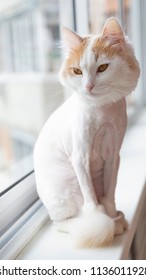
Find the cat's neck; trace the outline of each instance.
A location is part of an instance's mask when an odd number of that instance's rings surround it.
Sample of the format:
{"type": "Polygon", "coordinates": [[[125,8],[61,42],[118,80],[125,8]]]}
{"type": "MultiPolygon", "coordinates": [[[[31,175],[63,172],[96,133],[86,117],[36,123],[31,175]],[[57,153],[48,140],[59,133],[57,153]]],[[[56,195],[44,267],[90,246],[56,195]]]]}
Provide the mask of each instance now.
{"type": "Polygon", "coordinates": [[[91,124],[91,126],[95,124],[99,126],[104,124],[105,123],[109,123],[113,125],[113,126],[122,127],[126,127],[127,123],[126,103],[125,98],[121,99],[120,98],[117,102],[113,102],[100,106],[97,104],[87,102],[83,99],[82,99],[77,94],[73,95],[69,101],[74,118],[75,124],[76,122],[78,127],[80,122],[82,122],[82,127],[86,127],[87,123],[90,127],[91,124]]]}
{"type": "Polygon", "coordinates": [[[115,102],[98,102],[98,99],[93,98],[89,98],[82,96],[84,95],[79,95],[78,93],[74,93],[74,97],[78,106],[84,107],[85,109],[93,111],[95,110],[108,111],[115,110],[116,107],[123,105],[124,107],[126,106],[126,102],[124,97],[120,99],[119,99],[115,102]]]}

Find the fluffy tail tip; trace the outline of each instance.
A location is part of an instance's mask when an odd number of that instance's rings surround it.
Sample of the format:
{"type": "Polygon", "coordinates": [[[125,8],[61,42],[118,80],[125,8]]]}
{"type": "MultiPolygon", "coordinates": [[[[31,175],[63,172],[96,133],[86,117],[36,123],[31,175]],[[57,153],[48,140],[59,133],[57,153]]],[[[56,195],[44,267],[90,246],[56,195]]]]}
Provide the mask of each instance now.
{"type": "Polygon", "coordinates": [[[114,238],[115,232],[115,225],[114,220],[102,212],[97,209],[95,209],[88,212],[82,212],[79,216],[57,223],[57,227],[59,231],[69,232],[72,236],[75,244],[75,247],[80,248],[89,248],[106,247],[111,245],[114,238]]]}
{"type": "Polygon", "coordinates": [[[69,231],[75,238],[75,242],[77,247],[80,248],[89,248],[106,247],[111,245],[114,238],[115,228],[115,224],[113,220],[110,217],[103,213],[99,211],[96,211],[92,212],[92,211],[88,213],[83,213],[77,218],[73,218],[72,223],[71,222],[69,231]]]}

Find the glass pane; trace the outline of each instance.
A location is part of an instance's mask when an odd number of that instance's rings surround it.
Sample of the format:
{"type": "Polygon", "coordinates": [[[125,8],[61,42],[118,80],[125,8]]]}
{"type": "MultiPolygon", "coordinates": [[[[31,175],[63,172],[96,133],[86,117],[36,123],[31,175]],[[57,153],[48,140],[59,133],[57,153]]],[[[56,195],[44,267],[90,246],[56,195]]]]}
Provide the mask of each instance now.
{"type": "Polygon", "coordinates": [[[118,10],[118,1],[116,0],[88,0],[89,10],[89,22],[90,32],[94,34],[99,33],[100,33],[102,29],[106,19],[112,16],[118,17],[117,16],[118,10]]]}
{"type": "MultiPolygon", "coordinates": [[[[125,0],[123,1],[124,11],[124,30],[130,39],[134,47],[136,54],[137,60],[138,58],[140,63],[140,61],[138,53],[140,52],[141,48],[141,41],[140,36],[141,32],[139,29],[139,24],[138,24],[140,16],[137,9],[136,1],[129,0],[125,0]],[[135,22],[135,18],[137,18],[136,25],[136,27],[133,23],[135,22]],[[139,43],[140,41],[140,45],[139,43]]],[[[128,112],[129,116],[132,116],[137,113],[143,104],[143,92],[142,88],[138,87],[137,87],[135,91],[129,96],[127,98],[128,112]]]]}
{"type": "MultiPolygon", "coordinates": [[[[35,0],[31,1],[14,1],[2,0],[0,4],[0,192],[11,185],[31,171],[33,167],[31,154],[32,154],[35,141],[38,134],[49,115],[64,101],[64,93],[62,88],[58,79],[58,71],[60,67],[61,59],[61,51],[59,47],[60,35],[60,19],[64,17],[63,12],[70,5],[70,1],[50,0],[39,1],[35,0]]],[[[66,21],[71,21],[70,17],[70,13],[65,13],[66,21]]]]}

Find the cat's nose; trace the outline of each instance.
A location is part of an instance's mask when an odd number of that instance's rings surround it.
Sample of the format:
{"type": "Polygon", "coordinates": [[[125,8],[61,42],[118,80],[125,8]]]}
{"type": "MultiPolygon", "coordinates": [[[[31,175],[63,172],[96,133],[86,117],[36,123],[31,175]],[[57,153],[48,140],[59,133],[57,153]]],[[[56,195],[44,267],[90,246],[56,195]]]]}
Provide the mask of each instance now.
{"type": "Polygon", "coordinates": [[[91,91],[95,85],[93,82],[88,82],[86,85],[86,89],[89,91],[91,91]]]}

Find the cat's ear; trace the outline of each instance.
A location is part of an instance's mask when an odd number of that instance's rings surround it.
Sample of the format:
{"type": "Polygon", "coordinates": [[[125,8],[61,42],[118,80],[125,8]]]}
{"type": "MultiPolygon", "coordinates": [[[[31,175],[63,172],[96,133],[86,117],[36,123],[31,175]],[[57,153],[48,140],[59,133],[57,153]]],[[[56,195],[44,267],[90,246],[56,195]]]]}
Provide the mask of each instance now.
{"type": "Polygon", "coordinates": [[[65,46],[65,49],[72,50],[77,48],[81,45],[82,41],[82,38],[76,33],[70,29],[66,27],[62,26],[61,28],[62,38],[62,43],[64,48],[65,46]]]}
{"type": "Polygon", "coordinates": [[[122,28],[120,24],[116,18],[112,17],[110,18],[106,21],[102,31],[102,37],[105,38],[103,37],[109,38],[110,42],[114,44],[119,43],[123,44],[125,39],[124,33],[122,28]]]}

